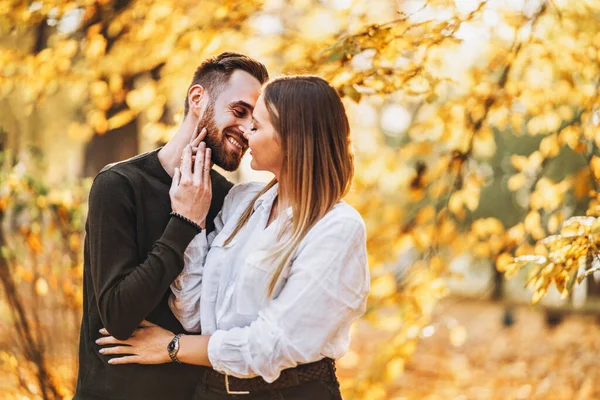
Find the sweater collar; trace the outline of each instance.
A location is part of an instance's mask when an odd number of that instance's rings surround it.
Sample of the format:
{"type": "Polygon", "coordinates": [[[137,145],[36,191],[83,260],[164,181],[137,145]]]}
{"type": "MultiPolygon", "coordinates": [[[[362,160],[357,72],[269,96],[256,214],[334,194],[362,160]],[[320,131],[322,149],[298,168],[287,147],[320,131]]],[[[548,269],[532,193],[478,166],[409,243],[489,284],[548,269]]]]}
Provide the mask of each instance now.
{"type": "Polygon", "coordinates": [[[172,181],[172,178],[167,172],[164,168],[159,159],[158,156],[159,151],[162,149],[162,146],[152,151],[151,150],[151,154],[150,158],[153,166],[156,171],[158,179],[163,182],[167,184],[171,185],[172,181]]]}

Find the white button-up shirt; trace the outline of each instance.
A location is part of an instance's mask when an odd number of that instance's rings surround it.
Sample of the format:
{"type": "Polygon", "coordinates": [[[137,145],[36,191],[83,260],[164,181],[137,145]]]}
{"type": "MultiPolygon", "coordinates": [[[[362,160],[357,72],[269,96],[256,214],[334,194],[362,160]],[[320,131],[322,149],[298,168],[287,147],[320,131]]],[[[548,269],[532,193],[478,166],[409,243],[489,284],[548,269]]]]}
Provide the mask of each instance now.
{"type": "Polygon", "coordinates": [[[234,186],[225,199],[222,210],[215,221],[216,229],[207,237],[205,230],[195,237],[185,252],[185,267],[171,287],[173,293],[168,304],[186,330],[211,335],[208,345],[208,357],[214,369],[223,373],[242,378],[261,376],[268,382],[276,380],[282,370],[326,358],[338,359],[349,350],[351,324],[365,312],[370,279],[367,263],[365,226],[358,212],[344,202],[339,203],[314,225],[301,242],[290,263],[284,270],[271,300],[267,298],[268,287],[275,267],[264,258],[277,242],[279,225],[290,220],[291,207],[267,227],[272,206],[277,194],[277,184],[255,201],[254,212],[244,228],[226,246],[224,243],[236,226],[243,212],[254,197],[264,187],[264,183],[247,183],[234,186]]]}

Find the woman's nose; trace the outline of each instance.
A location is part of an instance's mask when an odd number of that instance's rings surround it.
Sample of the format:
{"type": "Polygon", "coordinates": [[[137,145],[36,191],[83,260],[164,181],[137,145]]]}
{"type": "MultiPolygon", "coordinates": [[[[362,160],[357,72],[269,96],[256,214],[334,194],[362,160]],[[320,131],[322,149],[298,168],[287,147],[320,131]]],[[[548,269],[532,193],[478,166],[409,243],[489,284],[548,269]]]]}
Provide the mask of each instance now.
{"type": "Polygon", "coordinates": [[[241,125],[240,127],[242,132],[243,137],[247,140],[249,139],[249,134],[251,130],[251,127],[249,127],[241,125]]]}

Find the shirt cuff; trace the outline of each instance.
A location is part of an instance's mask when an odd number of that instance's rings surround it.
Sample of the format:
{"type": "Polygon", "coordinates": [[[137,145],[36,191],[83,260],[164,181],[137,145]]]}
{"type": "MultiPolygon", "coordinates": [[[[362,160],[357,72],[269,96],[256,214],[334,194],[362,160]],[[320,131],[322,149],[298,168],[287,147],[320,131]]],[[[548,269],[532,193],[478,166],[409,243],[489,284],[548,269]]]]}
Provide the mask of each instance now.
{"type": "Polygon", "coordinates": [[[208,358],[212,366],[215,370],[224,374],[230,374],[230,371],[226,369],[221,360],[219,356],[219,349],[221,348],[224,337],[225,331],[217,330],[210,337],[208,343],[208,348],[207,352],[208,358]]]}
{"type": "Polygon", "coordinates": [[[192,248],[196,251],[203,252],[203,255],[207,255],[209,248],[207,235],[207,231],[204,229],[194,237],[190,243],[188,249],[192,249],[192,248]]]}
{"type": "Polygon", "coordinates": [[[190,224],[172,215],[161,238],[162,242],[183,254],[192,240],[198,233],[197,229],[190,224]]]}

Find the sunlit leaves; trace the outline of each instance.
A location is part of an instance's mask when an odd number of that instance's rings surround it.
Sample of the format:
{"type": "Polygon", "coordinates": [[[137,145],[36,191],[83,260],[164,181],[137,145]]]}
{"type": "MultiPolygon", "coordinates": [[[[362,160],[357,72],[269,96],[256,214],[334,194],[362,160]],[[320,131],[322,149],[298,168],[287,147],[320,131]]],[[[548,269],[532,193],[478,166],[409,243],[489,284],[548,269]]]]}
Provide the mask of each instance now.
{"type": "Polygon", "coordinates": [[[397,283],[393,275],[387,274],[382,276],[374,278],[371,283],[371,287],[370,296],[377,298],[384,298],[396,293],[397,289],[397,283]]]}
{"type": "Polygon", "coordinates": [[[126,102],[129,107],[135,110],[142,110],[150,107],[154,102],[156,95],[156,89],[153,83],[148,83],[140,88],[131,91],[127,94],[126,98],[126,102]]]}
{"type": "MultiPolygon", "coordinates": [[[[596,266],[600,242],[598,235],[600,231],[600,220],[593,217],[574,217],[566,220],[559,234],[547,237],[537,242],[535,249],[536,255],[527,255],[519,256],[509,263],[503,261],[502,270],[509,276],[516,274],[521,268],[530,268],[528,282],[534,291],[531,303],[537,303],[546,293],[550,284],[554,282],[556,287],[563,296],[567,296],[573,288],[576,283],[580,283],[588,276],[597,270],[596,266]]],[[[535,216],[529,224],[534,225],[533,229],[537,229],[535,216]]]]}
{"type": "MultiPolygon", "coordinates": [[[[22,317],[28,322],[31,332],[27,332],[28,336],[19,337],[9,349],[14,352],[15,360],[20,366],[19,371],[1,371],[5,375],[17,373],[21,384],[30,395],[38,396],[40,391],[34,370],[42,364],[44,360],[32,360],[31,350],[33,343],[21,343],[28,338],[45,341],[50,337],[56,340],[56,323],[60,320],[61,339],[71,343],[76,341],[82,303],[83,241],[87,194],[90,186],[88,181],[66,187],[48,187],[27,172],[36,170],[34,163],[23,160],[13,168],[10,162],[0,167],[0,204],[5,204],[0,209],[3,233],[3,243],[0,268],[7,268],[18,289],[17,296],[24,300],[20,312],[14,314],[15,320],[22,317]],[[16,352],[18,346],[24,353],[16,352]]],[[[70,361],[76,356],[76,348],[61,349],[66,360],[60,361],[60,368],[53,368],[49,380],[43,385],[50,385],[62,396],[72,396],[69,386],[76,368],[70,361]]],[[[2,293],[3,299],[15,295],[7,284],[5,269],[2,274],[2,287],[9,289],[2,293]]],[[[1,157],[11,158],[5,152],[1,157]]]]}
{"type": "Polygon", "coordinates": [[[5,1],[0,8],[0,32],[7,35],[0,48],[2,71],[0,78],[0,93],[12,104],[17,120],[29,117],[37,107],[44,107],[45,102],[62,102],[64,117],[78,124],[68,129],[70,137],[80,131],[82,141],[89,140],[89,128],[98,135],[120,127],[136,118],[143,111],[146,122],[156,122],[163,116],[167,102],[179,88],[172,87],[172,81],[185,76],[186,85],[199,58],[227,49],[234,43],[240,43],[245,27],[244,22],[261,6],[261,1],[230,2],[206,1],[202,3],[170,0],[115,2],[110,0],[100,2],[43,0],[29,5],[5,1]],[[150,71],[154,81],[163,80],[164,84],[158,85],[147,82],[150,71]],[[68,102],[63,101],[65,91],[73,93],[68,102]],[[137,85],[137,80],[142,80],[144,85],[137,85]]]}
{"type": "MultiPolygon", "coordinates": [[[[373,279],[367,319],[379,328],[396,334],[375,360],[348,388],[355,399],[387,398],[387,383],[400,375],[437,300],[445,294],[444,284],[450,262],[462,254],[493,261],[508,277],[528,268],[528,282],[538,301],[553,284],[564,294],[596,267],[588,268],[588,254],[596,253],[595,233],[563,222],[577,212],[600,217],[600,199],[597,181],[600,177],[600,134],[598,2],[588,1],[568,2],[560,0],[527,10],[502,4],[492,9],[489,2],[425,1],[423,9],[403,9],[412,3],[391,1],[385,18],[369,18],[369,11],[384,2],[352,2],[350,9],[326,7],[324,2],[305,0],[289,7],[287,2],[234,1],[132,1],[120,10],[118,1],[46,1],[28,7],[11,0],[0,4],[0,31],[33,35],[43,20],[58,27],[63,17],[80,9],[83,17],[69,29],[49,28],[47,42],[38,50],[8,42],[0,50],[0,94],[16,104],[16,118],[24,120],[66,92],[72,104],[62,112],[71,116],[61,133],[81,141],[135,122],[149,142],[162,142],[170,138],[193,69],[203,57],[225,50],[243,51],[267,62],[274,76],[282,70],[288,73],[313,73],[326,77],[344,98],[353,127],[357,169],[353,187],[346,200],[359,210],[367,225],[369,258],[373,279]],[[560,235],[560,240],[539,241],[550,234],[560,235]],[[373,113],[373,121],[357,126],[373,113]],[[506,193],[500,201],[492,197],[506,193]]],[[[69,216],[79,201],[51,192],[30,197],[28,204],[36,210],[55,210],[61,221],[75,221],[69,216]]],[[[58,287],[76,304],[80,288],[77,276],[55,282],[47,277],[48,293],[58,287]]],[[[39,255],[46,251],[43,230],[22,233],[27,251],[39,255]]],[[[24,264],[15,267],[15,275],[32,286],[40,275],[24,264]]],[[[80,246],[81,236],[65,235],[65,248],[73,250],[80,246]]],[[[458,347],[465,341],[466,332],[456,327],[450,341],[458,347]]],[[[20,177],[8,176],[3,190],[23,183],[20,177]]],[[[9,196],[0,194],[0,210],[10,209],[9,196]]]]}
{"type": "MultiPolygon", "coordinates": [[[[481,23],[481,19],[490,22],[490,12],[485,19],[477,11],[449,11],[442,17],[434,18],[435,12],[418,14],[414,20],[402,17],[394,23],[368,26],[344,36],[311,64],[332,81],[342,95],[355,101],[364,101],[365,96],[391,95],[403,106],[416,104],[411,123],[402,139],[396,170],[399,176],[406,176],[407,164],[416,171],[411,180],[403,179],[405,199],[396,204],[409,212],[398,213],[400,230],[402,241],[416,252],[415,269],[423,262],[443,275],[444,268],[433,267],[446,264],[435,260],[451,258],[456,252],[465,251],[477,257],[495,260],[499,270],[513,276],[525,265],[538,266],[539,258],[513,263],[514,256],[551,257],[551,252],[534,243],[553,233],[561,232],[560,225],[574,212],[574,199],[586,199],[595,184],[592,177],[600,176],[596,147],[600,142],[597,127],[600,121],[592,122],[593,109],[598,107],[597,78],[600,74],[597,45],[597,21],[590,11],[561,5],[517,12],[499,7],[494,10],[494,29],[481,23]],[[484,188],[498,178],[472,164],[473,159],[494,167],[493,175],[504,173],[503,187],[513,193],[519,221],[513,227],[496,218],[472,218],[480,212],[484,188]],[[557,172],[565,158],[583,157],[584,168],[557,172]],[[499,150],[507,151],[505,143],[527,135],[526,144],[513,150],[513,154],[498,154],[499,150]],[[486,34],[492,32],[480,53],[471,49],[479,43],[473,36],[486,34]],[[499,155],[503,158],[502,171],[497,166],[499,155]],[[457,35],[456,27],[464,28],[457,35]]],[[[570,290],[576,280],[571,272],[555,264],[529,280],[538,301],[554,281],[561,290],[570,290]]],[[[377,227],[370,232],[388,232],[383,223],[367,217],[368,226],[377,227]]],[[[593,198],[589,211],[600,216],[600,200],[593,198]]],[[[418,326],[424,326],[407,311],[404,318],[418,326]]],[[[358,176],[375,176],[374,170],[365,168],[358,176]]],[[[374,305],[386,298],[373,297],[374,305]]]]}

